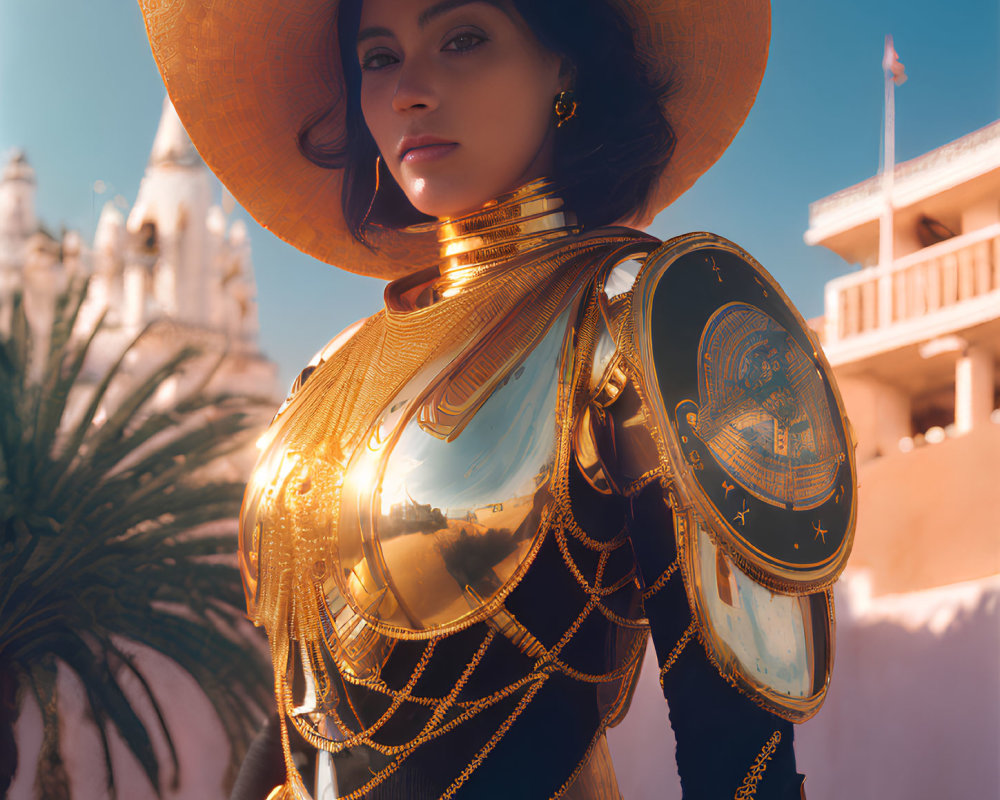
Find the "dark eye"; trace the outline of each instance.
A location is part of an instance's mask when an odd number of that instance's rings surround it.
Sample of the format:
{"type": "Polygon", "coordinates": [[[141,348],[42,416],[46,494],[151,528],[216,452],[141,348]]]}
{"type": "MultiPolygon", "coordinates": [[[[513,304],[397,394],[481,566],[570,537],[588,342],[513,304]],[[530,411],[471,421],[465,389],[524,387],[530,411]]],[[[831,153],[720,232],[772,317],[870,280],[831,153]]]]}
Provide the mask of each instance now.
{"type": "Polygon", "coordinates": [[[391,52],[383,51],[369,51],[360,60],[360,67],[362,71],[377,71],[397,62],[398,60],[391,52]]]}
{"type": "Polygon", "coordinates": [[[465,52],[473,49],[480,45],[486,41],[486,37],[480,34],[468,31],[460,33],[453,37],[446,43],[442,49],[458,52],[465,52]]]}

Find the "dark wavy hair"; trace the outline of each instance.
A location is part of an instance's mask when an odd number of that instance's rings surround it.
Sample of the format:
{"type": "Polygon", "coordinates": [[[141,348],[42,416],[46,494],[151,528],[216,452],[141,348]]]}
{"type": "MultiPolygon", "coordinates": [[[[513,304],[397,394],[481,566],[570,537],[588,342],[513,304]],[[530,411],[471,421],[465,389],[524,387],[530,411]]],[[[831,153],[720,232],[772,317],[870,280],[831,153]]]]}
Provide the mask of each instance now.
{"type": "MultiPolygon", "coordinates": [[[[568,207],[574,210],[583,227],[603,226],[645,211],[654,183],[673,153],[676,137],[661,108],[670,91],[671,80],[658,81],[637,50],[629,20],[619,8],[606,0],[507,0],[524,19],[542,45],[566,59],[575,71],[573,89],[578,106],[575,118],[557,130],[553,179],[568,207]]],[[[370,226],[397,228],[427,220],[410,203],[382,163],[378,176],[379,190],[375,193],[377,147],[364,121],[360,101],[361,72],[355,53],[363,0],[341,0],[336,21],[336,36],[331,35],[329,64],[339,55],[346,93],[343,100],[317,112],[305,122],[298,135],[299,148],[305,157],[322,168],[343,169],[342,204],[347,225],[355,239],[365,244],[370,226]],[[345,121],[342,133],[330,137],[328,123],[342,115],[345,121]]]]}

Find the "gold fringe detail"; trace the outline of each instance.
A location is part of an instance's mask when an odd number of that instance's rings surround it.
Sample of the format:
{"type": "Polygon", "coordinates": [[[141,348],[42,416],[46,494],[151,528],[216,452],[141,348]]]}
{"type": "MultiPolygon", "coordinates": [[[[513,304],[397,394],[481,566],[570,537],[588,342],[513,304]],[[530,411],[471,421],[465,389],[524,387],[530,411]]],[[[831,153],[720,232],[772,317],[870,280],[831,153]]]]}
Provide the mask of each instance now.
{"type": "Polygon", "coordinates": [[[659,678],[662,690],[665,676],[676,662],[690,639],[696,633],[696,624],[692,621],[691,623],[678,640],[660,669],[659,678]]]}
{"type": "Polygon", "coordinates": [[[605,729],[601,728],[588,747],[584,757],[561,787],[549,800],[556,800],[560,797],[564,800],[622,800],[607,743],[605,729]]]}
{"type": "Polygon", "coordinates": [[[781,739],[781,732],[776,730],[772,735],[754,761],[749,771],[734,796],[734,800],[753,800],[759,784],[763,779],[768,763],[773,756],[781,739]]]}

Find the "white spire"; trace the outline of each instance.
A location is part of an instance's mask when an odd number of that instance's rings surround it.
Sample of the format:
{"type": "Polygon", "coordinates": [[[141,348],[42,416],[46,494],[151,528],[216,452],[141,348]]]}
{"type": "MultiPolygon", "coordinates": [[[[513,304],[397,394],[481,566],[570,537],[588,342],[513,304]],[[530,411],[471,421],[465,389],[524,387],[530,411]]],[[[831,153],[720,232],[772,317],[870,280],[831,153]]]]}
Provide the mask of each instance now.
{"type": "Polygon", "coordinates": [[[161,118],[150,155],[149,166],[201,167],[202,161],[193,145],[168,97],[165,96],[161,118]]]}
{"type": "Polygon", "coordinates": [[[35,174],[33,169],[28,162],[24,151],[19,148],[15,148],[11,152],[9,160],[3,171],[3,181],[23,181],[35,185],[35,174]]]}
{"type": "Polygon", "coordinates": [[[27,161],[24,151],[15,148],[4,168],[0,182],[0,235],[17,239],[23,239],[34,233],[37,227],[35,212],[35,190],[36,184],[34,170],[27,161]]]}
{"type": "Polygon", "coordinates": [[[151,292],[151,312],[196,325],[207,326],[210,297],[214,281],[205,266],[209,258],[206,221],[212,202],[212,177],[194,148],[169,100],[165,99],[160,123],[136,201],[127,218],[126,228],[138,249],[151,248],[142,258],[155,255],[155,263],[148,265],[150,282],[144,291],[151,292]]]}
{"type": "Polygon", "coordinates": [[[125,224],[124,214],[112,202],[107,202],[103,207],[96,229],[93,245],[93,249],[97,258],[112,258],[123,251],[124,246],[125,224]]]}

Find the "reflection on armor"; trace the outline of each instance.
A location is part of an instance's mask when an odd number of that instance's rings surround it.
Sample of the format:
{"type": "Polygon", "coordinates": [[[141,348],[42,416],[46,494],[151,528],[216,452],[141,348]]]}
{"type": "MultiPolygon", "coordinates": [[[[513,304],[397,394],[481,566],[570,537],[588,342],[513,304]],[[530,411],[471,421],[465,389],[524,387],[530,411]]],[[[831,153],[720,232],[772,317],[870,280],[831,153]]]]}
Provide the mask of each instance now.
{"type": "Polygon", "coordinates": [[[796,721],[807,719],[818,710],[825,696],[832,662],[832,604],[827,591],[802,596],[776,594],[747,576],[710,539],[703,524],[693,515],[678,515],[677,527],[685,532],[685,570],[689,574],[688,587],[691,602],[705,633],[706,649],[722,670],[765,701],[774,712],[796,721]]]}
{"type": "Polygon", "coordinates": [[[453,369],[447,370],[428,387],[408,385],[389,406],[398,413],[379,419],[367,448],[359,448],[346,473],[340,525],[340,566],[351,602],[374,625],[420,634],[454,624],[497,596],[527,558],[551,501],[551,478],[556,456],[556,404],[569,312],[565,311],[526,358],[501,380],[485,402],[446,435],[442,435],[440,409],[434,406],[447,394],[438,387],[454,387],[453,369]]]}
{"type": "Polygon", "coordinates": [[[701,411],[692,410],[689,404],[678,405],[678,413],[695,414],[694,433],[708,446],[729,475],[754,496],[775,506],[808,509],[823,503],[834,492],[840,449],[826,400],[824,385],[812,362],[783,327],[762,310],[738,301],[719,308],[706,324],[698,351],[698,381],[701,411]]]}
{"type": "Polygon", "coordinates": [[[602,385],[606,382],[608,370],[617,353],[617,345],[602,316],[600,322],[600,331],[594,349],[590,379],[588,388],[592,396],[596,396],[602,385]]]}

